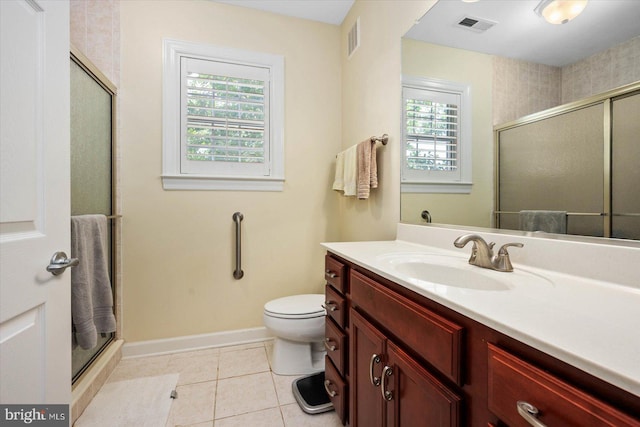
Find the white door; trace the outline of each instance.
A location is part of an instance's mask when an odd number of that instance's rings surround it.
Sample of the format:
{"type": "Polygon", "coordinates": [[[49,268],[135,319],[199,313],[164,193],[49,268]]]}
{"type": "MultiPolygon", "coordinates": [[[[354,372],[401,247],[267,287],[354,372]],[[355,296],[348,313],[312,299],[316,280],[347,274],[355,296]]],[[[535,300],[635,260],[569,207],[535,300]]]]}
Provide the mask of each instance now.
{"type": "Polygon", "coordinates": [[[69,126],[69,6],[67,1],[49,0],[0,0],[0,137],[0,403],[33,404],[69,404],[71,399],[71,361],[70,272],[55,276],[45,270],[56,251],[70,253],[69,126]]]}

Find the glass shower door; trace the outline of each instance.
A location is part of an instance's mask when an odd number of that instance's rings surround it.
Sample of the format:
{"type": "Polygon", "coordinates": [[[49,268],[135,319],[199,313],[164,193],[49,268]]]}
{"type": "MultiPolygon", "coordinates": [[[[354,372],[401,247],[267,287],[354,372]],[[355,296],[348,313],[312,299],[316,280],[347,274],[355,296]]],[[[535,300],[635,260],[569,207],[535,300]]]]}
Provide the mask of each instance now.
{"type": "Polygon", "coordinates": [[[631,239],[640,239],[640,193],[637,188],[640,178],[640,120],[640,93],[636,92],[628,96],[613,99],[612,129],[612,237],[631,239]]]}
{"type": "MultiPolygon", "coordinates": [[[[71,215],[100,214],[113,218],[114,209],[113,196],[113,121],[114,91],[109,88],[114,85],[104,82],[90,71],[77,56],[72,54],[70,67],[71,93],[71,215]]],[[[77,346],[72,351],[72,373],[74,382],[112,339],[114,334],[99,334],[96,346],[87,350],[77,346]]],[[[110,219],[107,235],[108,265],[112,288],[114,288],[114,228],[110,219]]]]}

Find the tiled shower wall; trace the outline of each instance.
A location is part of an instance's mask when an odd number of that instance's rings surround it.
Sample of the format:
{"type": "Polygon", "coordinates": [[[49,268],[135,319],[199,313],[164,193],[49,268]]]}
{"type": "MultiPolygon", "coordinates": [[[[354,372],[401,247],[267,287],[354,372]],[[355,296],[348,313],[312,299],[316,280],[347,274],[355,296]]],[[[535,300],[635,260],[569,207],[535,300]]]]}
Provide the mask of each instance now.
{"type": "Polygon", "coordinates": [[[93,62],[100,70],[104,74],[118,87],[120,78],[120,15],[119,0],[70,0],[70,33],[71,43],[93,62]]]}
{"type": "Polygon", "coordinates": [[[493,56],[493,125],[501,124],[535,112],[547,109],[561,104],[561,96],[562,90],[561,85],[562,77],[560,68],[503,57],[493,56]]]}
{"type": "Polygon", "coordinates": [[[640,36],[575,63],[567,65],[561,68],[501,57],[494,57],[493,98],[493,125],[502,124],[520,117],[559,105],[585,98],[640,80],[640,36]]]}
{"type": "Polygon", "coordinates": [[[594,95],[621,86],[640,80],[640,36],[639,36],[578,62],[562,67],[562,103],[567,103],[594,95]]]}

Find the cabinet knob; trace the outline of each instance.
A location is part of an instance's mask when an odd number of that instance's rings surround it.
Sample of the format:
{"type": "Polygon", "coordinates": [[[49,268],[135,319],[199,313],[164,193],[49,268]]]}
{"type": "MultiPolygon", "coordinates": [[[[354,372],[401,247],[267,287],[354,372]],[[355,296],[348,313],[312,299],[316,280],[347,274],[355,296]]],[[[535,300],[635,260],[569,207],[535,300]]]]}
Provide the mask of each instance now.
{"type": "Polygon", "coordinates": [[[325,310],[330,311],[332,312],[337,310],[337,304],[330,301],[325,301],[325,303],[321,305],[325,310]]]}
{"type": "Polygon", "coordinates": [[[381,393],[383,397],[386,401],[391,401],[393,398],[393,393],[390,391],[386,390],[386,377],[391,377],[389,376],[393,375],[393,371],[391,367],[387,365],[388,366],[385,366],[382,372],[381,387],[381,393]]]}
{"type": "Polygon", "coordinates": [[[369,376],[371,384],[375,387],[379,386],[380,384],[380,378],[374,376],[374,363],[378,365],[381,361],[381,360],[380,356],[374,353],[371,358],[370,360],[369,369],[369,376]]]}
{"type": "Polygon", "coordinates": [[[337,392],[333,390],[332,390],[328,387],[331,385],[331,381],[329,380],[325,380],[324,382],[324,386],[325,390],[329,396],[333,398],[334,397],[337,395],[337,392]]]}
{"type": "Polygon", "coordinates": [[[337,277],[337,274],[334,272],[328,269],[325,272],[325,278],[329,278],[332,279],[337,277]]]}
{"type": "Polygon", "coordinates": [[[523,401],[517,401],[517,410],[520,415],[532,426],[537,427],[546,427],[545,424],[538,420],[537,415],[539,412],[537,408],[531,404],[527,402],[523,401]]]}
{"type": "Polygon", "coordinates": [[[325,347],[327,350],[332,352],[336,350],[336,346],[334,345],[330,345],[331,339],[329,338],[325,338],[324,342],[323,342],[325,347]]]}

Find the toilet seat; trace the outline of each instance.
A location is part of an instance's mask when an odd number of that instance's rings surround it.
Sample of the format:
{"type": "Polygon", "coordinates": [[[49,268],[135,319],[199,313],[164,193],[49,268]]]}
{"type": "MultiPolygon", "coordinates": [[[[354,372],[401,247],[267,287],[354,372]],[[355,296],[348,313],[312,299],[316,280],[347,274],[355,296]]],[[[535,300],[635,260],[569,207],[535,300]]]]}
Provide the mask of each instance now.
{"type": "Polygon", "coordinates": [[[269,316],[278,318],[289,319],[297,319],[321,317],[325,316],[326,312],[322,306],[324,302],[324,294],[304,294],[302,295],[296,295],[280,298],[267,302],[264,306],[264,313],[269,316]]]}

